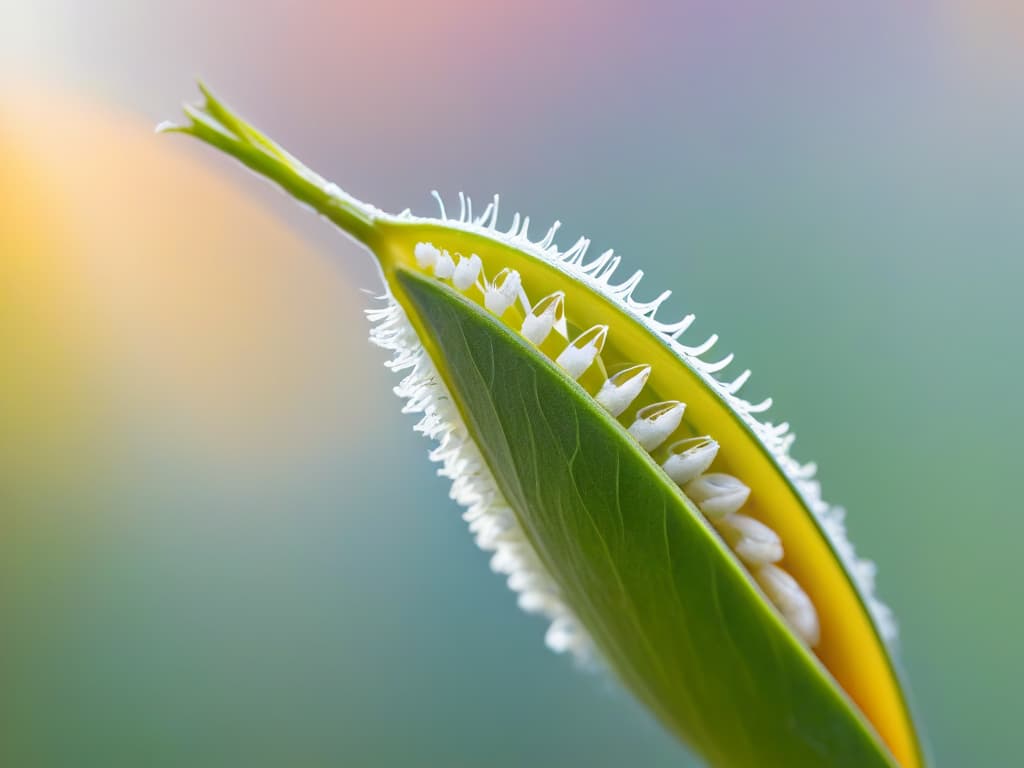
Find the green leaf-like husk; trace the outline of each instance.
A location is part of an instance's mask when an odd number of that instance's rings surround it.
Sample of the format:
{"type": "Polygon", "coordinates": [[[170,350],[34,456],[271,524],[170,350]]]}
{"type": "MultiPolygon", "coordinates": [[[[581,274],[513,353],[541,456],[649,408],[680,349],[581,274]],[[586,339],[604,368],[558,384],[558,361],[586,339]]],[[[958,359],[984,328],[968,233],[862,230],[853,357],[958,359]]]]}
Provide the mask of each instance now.
{"type": "Polygon", "coordinates": [[[542,561],[611,668],[660,718],[714,766],[845,766],[863,768],[894,765],[888,751],[817,660],[793,636],[706,522],[642,449],[580,387],[528,343],[478,306],[436,281],[399,268],[395,275],[403,305],[424,333],[427,349],[504,495],[542,561]]]}

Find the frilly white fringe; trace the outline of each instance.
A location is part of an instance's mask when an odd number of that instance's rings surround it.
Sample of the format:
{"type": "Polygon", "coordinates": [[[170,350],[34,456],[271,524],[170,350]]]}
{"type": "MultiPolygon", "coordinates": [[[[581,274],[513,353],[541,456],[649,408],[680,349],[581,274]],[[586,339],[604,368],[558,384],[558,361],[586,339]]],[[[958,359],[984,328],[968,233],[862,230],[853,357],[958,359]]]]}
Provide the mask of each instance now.
{"type": "Polygon", "coordinates": [[[507,576],[507,584],[518,596],[518,604],[525,612],[543,615],[550,623],[545,636],[546,646],[558,653],[568,652],[585,665],[594,666],[596,657],[590,637],[562,597],[559,587],[538,558],[464,424],[443,381],[399,304],[387,293],[382,299],[386,306],[366,311],[373,325],[370,335],[371,342],[394,353],[387,366],[397,372],[409,371],[393,391],[404,400],[403,413],[419,413],[423,416],[414,429],[437,443],[429,454],[431,460],[442,465],[437,473],[452,480],[450,497],[466,510],[463,515],[480,549],[493,553],[490,563],[492,570],[507,576]]]}

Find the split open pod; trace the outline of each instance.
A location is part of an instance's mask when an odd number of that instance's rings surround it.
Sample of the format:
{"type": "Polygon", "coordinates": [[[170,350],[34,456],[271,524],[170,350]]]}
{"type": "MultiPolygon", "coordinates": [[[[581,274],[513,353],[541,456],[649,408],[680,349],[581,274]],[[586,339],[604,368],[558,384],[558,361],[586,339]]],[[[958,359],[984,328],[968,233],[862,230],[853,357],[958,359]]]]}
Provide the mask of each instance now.
{"type": "Polygon", "coordinates": [[[898,766],[913,768],[927,764],[890,648],[896,631],[887,610],[873,595],[874,565],[857,558],[845,535],[842,511],[823,502],[813,468],[791,459],[789,426],[762,420],[771,402],[750,404],[739,393],[750,372],[730,378],[719,376],[733,359],[707,360],[716,337],[694,345],[684,340],[693,316],[667,323],[656,315],[668,292],[645,304],[633,298],[643,273],[620,277],[620,258],[609,251],[592,256],[586,238],[561,251],[554,243],[557,224],[537,241],[528,235],[529,220],[516,215],[500,228],[497,197],[478,214],[461,194],[458,216],[387,215],[322,180],[207,93],[202,106],[185,108],[189,123],[164,128],[190,134],[234,156],[337,224],[376,256],[386,287],[382,307],[370,311],[373,342],[394,351],[391,367],[406,374],[396,390],[423,419],[417,428],[438,442],[430,457],[439,462],[480,546],[493,551],[492,568],[506,574],[523,608],[549,617],[548,646],[604,665],[686,743],[714,766],[898,766]]]}

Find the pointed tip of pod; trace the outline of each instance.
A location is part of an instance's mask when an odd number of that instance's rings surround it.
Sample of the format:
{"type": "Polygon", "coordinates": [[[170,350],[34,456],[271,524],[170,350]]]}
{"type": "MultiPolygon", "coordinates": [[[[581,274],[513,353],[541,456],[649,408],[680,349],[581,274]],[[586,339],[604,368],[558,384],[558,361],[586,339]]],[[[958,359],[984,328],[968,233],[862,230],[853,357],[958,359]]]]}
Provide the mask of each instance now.
{"type": "Polygon", "coordinates": [[[647,382],[653,368],[646,364],[639,364],[625,369],[615,374],[605,381],[595,398],[612,416],[618,417],[638,396],[647,382]]]}
{"type": "Polygon", "coordinates": [[[543,343],[553,328],[564,321],[565,292],[560,291],[555,292],[539,300],[533,307],[524,320],[521,329],[522,334],[532,343],[538,346],[543,343]]]}
{"type": "Polygon", "coordinates": [[[711,521],[719,520],[738,511],[746,502],[750,495],[750,488],[734,476],[722,473],[711,473],[700,476],[685,485],[684,492],[711,521]]]}
{"type": "Polygon", "coordinates": [[[587,370],[604,347],[609,328],[607,325],[596,325],[582,333],[569,343],[556,359],[556,363],[566,371],[572,378],[577,379],[587,370]]]}
{"type": "Polygon", "coordinates": [[[500,271],[485,289],[484,303],[487,310],[499,317],[516,301],[521,290],[521,277],[518,271],[506,268],[500,271]]]}
{"type": "Polygon", "coordinates": [[[820,641],[820,625],[816,610],[809,597],[790,574],[775,565],[764,565],[754,571],[754,577],[765,593],[782,614],[797,635],[810,647],[816,647],[820,641]]]}
{"type": "Polygon", "coordinates": [[[663,462],[662,467],[672,480],[681,486],[690,482],[706,472],[718,454],[719,448],[718,442],[709,436],[699,436],[678,441],[669,446],[669,457],[663,462]]]}
{"type": "Polygon", "coordinates": [[[679,427],[686,407],[685,403],[678,401],[665,401],[646,406],[638,410],[634,421],[627,431],[636,439],[645,450],[650,451],[658,447],[679,427]]]}

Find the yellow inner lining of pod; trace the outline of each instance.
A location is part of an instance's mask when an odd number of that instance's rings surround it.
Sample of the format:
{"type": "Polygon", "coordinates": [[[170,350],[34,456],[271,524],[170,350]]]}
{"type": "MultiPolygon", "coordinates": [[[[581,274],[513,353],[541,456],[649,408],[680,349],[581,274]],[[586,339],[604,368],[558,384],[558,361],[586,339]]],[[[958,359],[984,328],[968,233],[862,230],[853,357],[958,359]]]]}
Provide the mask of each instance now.
{"type": "Polygon", "coordinates": [[[379,239],[378,255],[385,271],[399,264],[416,268],[413,253],[416,242],[429,241],[453,254],[480,254],[487,277],[506,267],[519,271],[527,294],[533,302],[559,289],[566,293],[566,314],[575,326],[610,325],[610,331],[603,355],[606,360],[651,364],[652,370],[646,389],[656,399],[676,399],[687,403],[686,420],[698,433],[712,435],[722,446],[714,467],[741,478],[753,491],[743,511],[770,526],[781,538],[786,554],[781,564],[809,595],[817,611],[821,628],[821,640],[814,653],[868,720],[903,768],[917,768],[923,764],[913,724],[888,652],[854,584],[810,511],[769,453],[715,391],[643,323],[554,264],[527,254],[488,235],[457,230],[458,223],[445,226],[416,221],[377,221],[377,226],[384,236],[379,239]]]}

